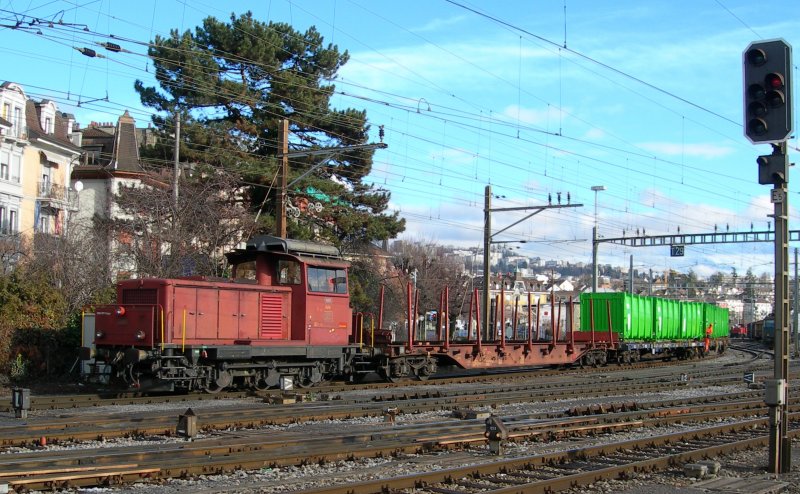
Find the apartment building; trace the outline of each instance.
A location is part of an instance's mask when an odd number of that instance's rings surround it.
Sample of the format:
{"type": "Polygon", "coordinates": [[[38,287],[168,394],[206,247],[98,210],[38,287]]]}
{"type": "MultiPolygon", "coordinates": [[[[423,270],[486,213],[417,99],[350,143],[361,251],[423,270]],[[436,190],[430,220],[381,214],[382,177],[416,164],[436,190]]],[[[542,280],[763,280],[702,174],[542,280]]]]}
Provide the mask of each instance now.
{"type": "Polygon", "coordinates": [[[36,233],[63,235],[74,197],[74,191],[69,187],[72,169],[81,155],[79,136],[73,133],[74,117],[59,111],[57,105],[50,100],[34,101],[27,96],[22,86],[12,82],[4,82],[0,88],[0,235],[30,241],[36,233]]]}

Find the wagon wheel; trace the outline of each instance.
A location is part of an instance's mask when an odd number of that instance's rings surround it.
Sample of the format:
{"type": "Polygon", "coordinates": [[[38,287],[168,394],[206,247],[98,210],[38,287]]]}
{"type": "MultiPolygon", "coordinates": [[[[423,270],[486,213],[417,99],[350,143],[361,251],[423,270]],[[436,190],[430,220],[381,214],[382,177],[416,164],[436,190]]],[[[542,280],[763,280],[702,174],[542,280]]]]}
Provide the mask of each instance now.
{"type": "Polygon", "coordinates": [[[436,364],[435,360],[429,359],[424,359],[422,363],[413,367],[413,371],[416,378],[421,381],[427,381],[432,375],[436,373],[436,364]]]}
{"type": "Polygon", "coordinates": [[[397,384],[411,381],[410,376],[406,375],[393,375],[389,369],[382,367],[378,369],[379,375],[385,380],[391,383],[397,384]]]}

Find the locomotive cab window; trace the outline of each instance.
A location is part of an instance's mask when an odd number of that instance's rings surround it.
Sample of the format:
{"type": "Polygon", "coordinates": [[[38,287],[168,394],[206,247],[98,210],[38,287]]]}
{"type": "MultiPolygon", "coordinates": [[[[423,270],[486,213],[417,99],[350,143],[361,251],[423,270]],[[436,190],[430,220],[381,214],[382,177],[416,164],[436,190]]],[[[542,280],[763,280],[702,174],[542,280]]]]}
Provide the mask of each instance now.
{"type": "Polygon", "coordinates": [[[283,285],[296,285],[301,283],[300,270],[300,265],[297,261],[283,260],[279,260],[278,263],[279,283],[283,285]]]}
{"type": "Polygon", "coordinates": [[[310,292],[346,294],[347,290],[346,269],[314,267],[309,265],[308,270],[308,288],[310,292]]]}
{"type": "Polygon", "coordinates": [[[256,281],[256,261],[251,261],[240,263],[235,266],[234,273],[234,279],[238,281],[256,281]]]}

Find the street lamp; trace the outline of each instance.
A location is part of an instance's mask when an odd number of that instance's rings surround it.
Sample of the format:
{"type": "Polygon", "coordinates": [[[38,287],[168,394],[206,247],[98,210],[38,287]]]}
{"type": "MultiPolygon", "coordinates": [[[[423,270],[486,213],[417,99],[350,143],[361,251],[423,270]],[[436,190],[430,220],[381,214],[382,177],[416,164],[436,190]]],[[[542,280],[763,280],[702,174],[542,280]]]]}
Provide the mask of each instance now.
{"type": "Polygon", "coordinates": [[[598,192],[606,190],[606,187],[602,185],[597,185],[595,186],[591,186],[591,190],[594,191],[594,222],[592,240],[592,264],[593,268],[592,281],[592,292],[596,294],[598,286],[598,265],[597,261],[598,247],[598,215],[597,204],[598,192]]]}

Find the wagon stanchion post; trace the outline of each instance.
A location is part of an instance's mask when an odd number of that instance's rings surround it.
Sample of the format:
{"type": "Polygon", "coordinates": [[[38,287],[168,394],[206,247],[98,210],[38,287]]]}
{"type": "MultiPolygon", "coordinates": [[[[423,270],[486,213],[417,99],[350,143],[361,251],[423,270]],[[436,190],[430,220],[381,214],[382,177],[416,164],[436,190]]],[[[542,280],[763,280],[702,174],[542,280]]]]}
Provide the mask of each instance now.
{"type": "Polygon", "coordinates": [[[537,303],[536,324],[537,340],[540,338],[541,334],[540,318],[541,316],[541,299],[537,299],[537,303]]]}
{"type": "Polygon", "coordinates": [[[444,305],[444,313],[440,317],[440,324],[444,324],[444,345],[445,349],[449,349],[449,342],[450,338],[449,329],[449,320],[450,316],[449,309],[449,286],[445,286],[444,305]]]}
{"type": "Polygon", "coordinates": [[[474,306],[473,302],[475,298],[474,294],[471,294],[470,299],[469,307],[469,311],[467,325],[467,340],[470,341],[472,340],[473,330],[473,326],[472,322],[473,320],[474,306]]]}
{"type": "Polygon", "coordinates": [[[528,350],[532,349],[532,341],[533,329],[532,318],[531,295],[530,290],[527,294],[527,303],[528,308],[527,313],[527,342],[528,350]]]}
{"type": "Polygon", "coordinates": [[[595,344],[595,323],[594,302],[594,298],[589,299],[590,321],[591,343],[592,348],[595,344]]]}
{"type": "Polygon", "coordinates": [[[477,287],[474,291],[474,295],[476,311],[476,334],[478,354],[482,354],[482,338],[481,317],[479,300],[478,291],[477,287]]]}
{"type": "MultiPolygon", "coordinates": [[[[551,325],[553,325],[553,329],[554,335],[559,335],[560,333],[561,311],[561,305],[559,302],[558,307],[557,315],[554,310],[551,310],[551,321],[553,316],[555,316],[555,322],[551,325]]],[[[558,336],[555,336],[556,340],[558,342],[558,336]]],[[[574,345],[574,341],[570,342],[574,345]]],[[[567,341],[565,337],[565,342],[567,341]]],[[[552,302],[555,303],[555,301],[552,302]]]]}
{"type": "Polygon", "coordinates": [[[413,349],[413,338],[415,322],[415,316],[412,316],[414,307],[412,305],[412,288],[410,282],[407,286],[407,326],[408,340],[406,344],[406,347],[409,352],[413,349]]]}
{"type": "Polygon", "coordinates": [[[440,301],[438,313],[436,319],[436,335],[437,341],[441,341],[443,332],[442,333],[442,328],[444,308],[444,290],[440,294],[440,301]]]}
{"type": "MultiPolygon", "coordinates": [[[[567,308],[570,312],[569,320],[570,320],[566,330],[568,333],[568,337],[567,341],[569,342],[568,353],[574,353],[575,346],[574,331],[573,331],[571,314],[572,308],[572,302],[570,297],[567,308]]],[[[560,327],[561,315],[561,305],[559,302],[559,308],[558,315],[557,319],[560,327]]]]}
{"type": "Polygon", "coordinates": [[[511,340],[518,340],[518,314],[519,300],[520,298],[518,292],[514,298],[514,303],[512,321],[512,335],[511,340]]]}
{"type": "Polygon", "coordinates": [[[497,301],[495,307],[495,321],[494,325],[497,326],[499,320],[500,334],[500,347],[505,349],[505,316],[504,291],[501,286],[501,294],[497,296],[497,301]]]}
{"type": "MultiPolygon", "coordinates": [[[[378,324],[378,328],[381,329],[383,328],[384,305],[385,285],[383,283],[380,287],[379,296],[379,301],[378,324]]],[[[374,347],[374,340],[373,345],[374,347]]]]}

